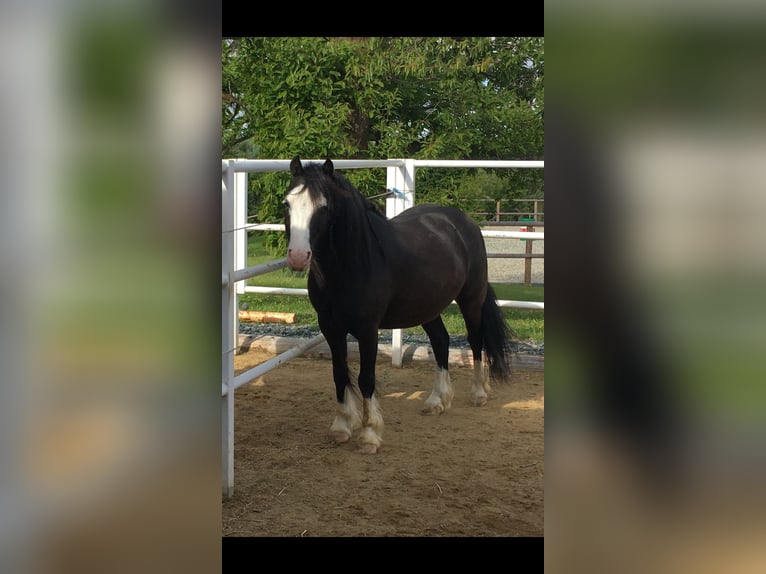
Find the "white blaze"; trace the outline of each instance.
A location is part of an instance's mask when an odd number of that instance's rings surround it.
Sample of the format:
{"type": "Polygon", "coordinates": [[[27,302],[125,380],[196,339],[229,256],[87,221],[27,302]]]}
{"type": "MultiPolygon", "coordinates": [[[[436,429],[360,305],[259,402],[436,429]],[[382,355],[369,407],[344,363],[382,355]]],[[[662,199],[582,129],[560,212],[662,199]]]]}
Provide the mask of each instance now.
{"type": "Polygon", "coordinates": [[[290,238],[288,248],[288,262],[293,269],[304,268],[309,263],[310,245],[309,224],[316,209],[326,204],[325,198],[321,197],[317,204],[313,203],[307,188],[301,185],[288,192],[286,199],[289,205],[290,217],[290,238]]]}

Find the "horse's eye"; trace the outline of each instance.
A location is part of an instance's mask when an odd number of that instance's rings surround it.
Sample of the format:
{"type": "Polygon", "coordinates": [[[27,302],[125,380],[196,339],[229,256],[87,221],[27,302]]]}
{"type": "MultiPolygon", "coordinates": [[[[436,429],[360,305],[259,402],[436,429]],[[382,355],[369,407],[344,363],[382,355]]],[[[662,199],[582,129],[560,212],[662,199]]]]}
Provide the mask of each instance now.
{"type": "Polygon", "coordinates": [[[289,209],[290,207],[290,206],[287,200],[284,200],[283,203],[283,205],[285,209],[289,209]]]}

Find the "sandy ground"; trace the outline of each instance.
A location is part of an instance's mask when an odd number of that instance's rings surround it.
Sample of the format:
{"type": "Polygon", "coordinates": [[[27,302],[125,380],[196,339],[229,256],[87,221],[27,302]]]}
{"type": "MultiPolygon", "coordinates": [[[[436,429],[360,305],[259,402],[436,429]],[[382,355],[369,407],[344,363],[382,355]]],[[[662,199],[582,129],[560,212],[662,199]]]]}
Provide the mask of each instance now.
{"type": "MultiPolygon", "coordinates": [[[[409,361],[401,368],[392,368],[389,357],[378,358],[377,382],[385,423],[382,448],[376,456],[359,454],[356,441],[337,446],[327,434],[336,410],[330,360],[320,358],[296,358],[236,390],[234,496],[222,500],[222,533],[224,537],[291,537],[408,536],[510,537],[543,536],[544,372],[516,370],[509,385],[495,385],[484,408],[469,405],[472,368],[460,365],[450,367],[456,395],[451,410],[440,416],[422,416],[420,409],[433,383],[434,365],[428,361],[409,361]]],[[[234,359],[238,373],[274,355],[270,352],[254,347],[234,359]]],[[[350,362],[353,376],[359,365],[350,362]]]]}

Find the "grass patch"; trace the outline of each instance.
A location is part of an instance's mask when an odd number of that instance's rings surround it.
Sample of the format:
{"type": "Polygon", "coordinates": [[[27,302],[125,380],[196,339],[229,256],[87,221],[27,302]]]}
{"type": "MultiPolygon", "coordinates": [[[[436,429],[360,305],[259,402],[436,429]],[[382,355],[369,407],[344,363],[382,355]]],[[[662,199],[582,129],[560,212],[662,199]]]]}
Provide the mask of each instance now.
{"type": "MultiPolygon", "coordinates": [[[[240,296],[240,305],[246,302],[249,310],[296,313],[296,325],[317,326],[316,314],[307,297],[248,293],[240,296]]],[[[544,341],[544,311],[512,308],[502,308],[504,314],[520,340],[530,340],[540,343],[544,341]]],[[[247,284],[273,287],[306,288],[307,280],[305,273],[297,273],[284,268],[276,271],[249,279],[247,284]]],[[[498,299],[526,301],[544,301],[544,286],[525,286],[521,284],[493,284],[498,299]]],[[[280,257],[268,253],[263,244],[263,234],[251,233],[248,245],[248,266],[267,262],[280,257]]],[[[450,305],[441,316],[450,335],[465,335],[465,324],[457,306],[450,305]]],[[[405,331],[419,333],[424,332],[420,326],[405,331]]]]}

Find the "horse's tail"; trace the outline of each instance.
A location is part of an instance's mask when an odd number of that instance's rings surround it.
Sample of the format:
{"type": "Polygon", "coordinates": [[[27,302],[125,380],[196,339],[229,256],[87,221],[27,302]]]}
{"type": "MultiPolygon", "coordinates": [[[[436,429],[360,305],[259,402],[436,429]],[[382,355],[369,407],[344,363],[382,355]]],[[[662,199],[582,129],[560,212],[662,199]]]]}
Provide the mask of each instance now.
{"type": "Polygon", "coordinates": [[[492,286],[488,284],[487,293],[482,307],[481,326],[482,341],[488,364],[490,378],[495,381],[506,382],[511,374],[511,351],[510,344],[515,334],[505,318],[500,308],[497,304],[497,299],[492,286]]]}

